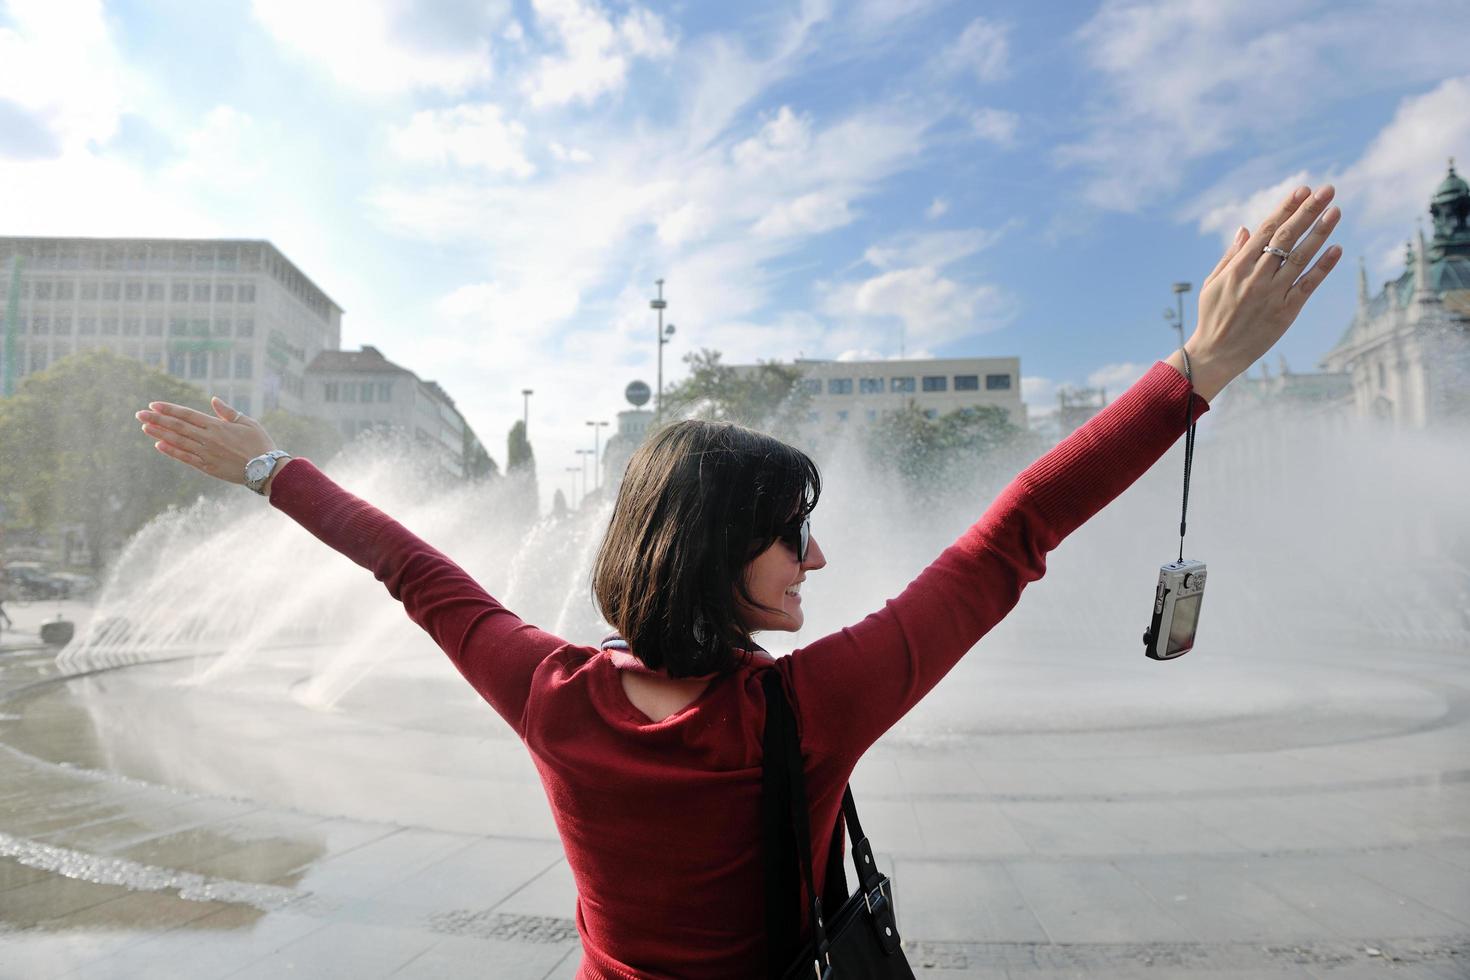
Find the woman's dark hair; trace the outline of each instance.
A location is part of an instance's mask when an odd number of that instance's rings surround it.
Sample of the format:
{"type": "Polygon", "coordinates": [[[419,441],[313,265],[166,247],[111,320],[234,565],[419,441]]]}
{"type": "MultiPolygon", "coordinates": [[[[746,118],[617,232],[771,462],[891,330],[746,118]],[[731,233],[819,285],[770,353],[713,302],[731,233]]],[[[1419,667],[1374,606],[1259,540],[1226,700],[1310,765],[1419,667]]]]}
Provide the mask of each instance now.
{"type": "Polygon", "coordinates": [[[592,571],[592,588],[603,616],[627,640],[633,654],[651,669],[666,669],[671,677],[686,677],[725,672],[734,667],[734,648],[749,645],[748,631],[738,616],[737,597],[751,607],[766,609],[750,595],[745,579],[746,564],[779,537],[783,529],[809,516],[820,495],[820,474],[806,454],[768,435],[732,423],[686,420],[661,428],[635,451],[626,469],[613,514],[592,571]]]}

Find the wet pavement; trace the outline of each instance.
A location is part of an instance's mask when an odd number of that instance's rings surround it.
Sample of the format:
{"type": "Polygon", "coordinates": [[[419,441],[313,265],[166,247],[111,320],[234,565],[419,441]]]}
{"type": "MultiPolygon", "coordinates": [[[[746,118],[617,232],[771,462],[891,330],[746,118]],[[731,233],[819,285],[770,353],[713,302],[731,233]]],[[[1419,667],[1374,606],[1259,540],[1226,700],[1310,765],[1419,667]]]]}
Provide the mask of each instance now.
{"type": "MultiPolygon", "coordinates": [[[[936,694],[932,711],[899,728],[866,758],[853,781],[866,826],[895,880],[911,960],[925,977],[1104,978],[1470,978],[1470,647],[1412,647],[1391,652],[1295,648],[1200,662],[1193,694],[1178,688],[1171,705],[1115,693],[1095,658],[969,658],[936,694]]],[[[185,659],[67,677],[34,636],[43,617],[86,614],[79,604],[9,609],[19,631],[0,634],[0,978],[572,977],[578,961],[572,883],[533,769],[516,741],[470,691],[433,672],[375,677],[330,711],[311,710],[283,696],[300,677],[287,650],[232,684],[190,686],[198,666],[185,659]]]]}

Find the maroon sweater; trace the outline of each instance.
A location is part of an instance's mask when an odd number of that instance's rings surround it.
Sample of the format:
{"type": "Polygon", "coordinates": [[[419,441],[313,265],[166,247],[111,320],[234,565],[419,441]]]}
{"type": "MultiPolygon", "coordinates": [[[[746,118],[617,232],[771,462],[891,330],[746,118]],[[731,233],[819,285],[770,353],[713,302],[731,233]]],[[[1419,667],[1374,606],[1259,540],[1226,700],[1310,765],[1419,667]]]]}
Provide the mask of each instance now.
{"type": "MultiPolygon", "coordinates": [[[[304,459],[283,467],[271,486],[271,502],[335,549],[371,571],[527,745],[542,778],[578,890],[576,920],[585,953],[580,978],[750,978],[764,970],[763,870],[760,845],[761,740],[765,708],[759,673],[781,670],[798,713],[812,814],[813,854],[827,853],[845,784],[862,753],[921,699],[1017,602],[1024,587],[1044,575],[1046,554],[1148,470],[1185,431],[1189,382],[1162,360],[1128,391],[1017,476],[975,524],[880,610],[779,660],[751,652],[733,673],[716,679],[687,709],[654,723],[628,702],[618,675],[635,661],[548,634],[508,611],[453,562],[389,517],[338,487],[304,459]]],[[[1193,394],[1195,418],[1208,411],[1208,402],[1193,394]]]]}

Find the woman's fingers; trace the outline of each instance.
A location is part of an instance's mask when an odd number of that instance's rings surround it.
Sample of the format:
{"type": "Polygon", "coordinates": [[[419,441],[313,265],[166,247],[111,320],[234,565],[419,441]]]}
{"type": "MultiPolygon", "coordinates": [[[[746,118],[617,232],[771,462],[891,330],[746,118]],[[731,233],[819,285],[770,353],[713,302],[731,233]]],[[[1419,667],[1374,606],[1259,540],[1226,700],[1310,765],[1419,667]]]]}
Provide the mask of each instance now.
{"type": "Polygon", "coordinates": [[[183,437],[192,439],[203,434],[204,430],[173,417],[145,410],[139,412],[134,416],[144,425],[144,430],[148,431],[149,426],[183,437]]]}
{"type": "MultiPolygon", "coordinates": [[[[1322,213],[1336,191],[1331,185],[1325,185],[1303,200],[1291,216],[1277,227],[1266,244],[1292,254],[1297,243],[1322,213]]],[[[1263,251],[1258,257],[1256,272],[1273,277],[1277,274],[1287,260],[1263,251]]],[[[1297,265],[1297,271],[1306,266],[1304,261],[1297,265]]]]}
{"type": "Polygon", "coordinates": [[[1249,231],[1242,225],[1237,231],[1234,238],[1211,273],[1204,280],[1205,285],[1209,284],[1230,262],[1240,250],[1243,244],[1249,237],[1249,231]]]}
{"type": "Polygon", "coordinates": [[[1287,258],[1281,264],[1275,278],[1277,282],[1288,286],[1294,282],[1311,261],[1335,227],[1341,211],[1335,207],[1325,212],[1305,238],[1296,244],[1287,258]]]}
{"type": "Polygon", "coordinates": [[[177,404],[165,402],[153,402],[148,406],[153,412],[173,418],[200,428],[204,428],[217,423],[217,420],[199,411],[177,404]]]}
{"type": "Polygon", "coordinates": [[[1310,196],[1310,189],[1302,185],[1288,195],[1273,213],[1264,220],[1243,247],[1240,254],[1243,262],[1249,267],[1254,265],[1255,259],[1261,255],[1261,249],[1269,243],[1276,230],[1286,222],[1296,211],[1299,205],[1310,196]]]}
{"type": "Polygon", "coordinates": [[[1342,255],[1342,249],[1336,244],[1329,248],[1312,268],[1292,285],[1286,294],[1285,303],[1289,323],[1295,319],[1307,299],[1333,268],[1342,255]]]}
{"type": "Polygon", "coordinates": [[[196,454],[203,448],[200,441],[187,434],[157,425],[146,423],[142,425],[142,431],[153,439],[177,446],[182,449],[196,454]]]}

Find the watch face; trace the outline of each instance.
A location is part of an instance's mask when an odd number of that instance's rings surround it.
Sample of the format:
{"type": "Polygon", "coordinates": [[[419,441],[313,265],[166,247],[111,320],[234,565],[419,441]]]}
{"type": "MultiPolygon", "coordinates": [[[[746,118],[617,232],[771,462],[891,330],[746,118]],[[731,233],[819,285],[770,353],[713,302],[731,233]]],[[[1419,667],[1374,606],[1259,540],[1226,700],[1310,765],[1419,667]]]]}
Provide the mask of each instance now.
{"type": "Polygon", "coordinates": [[[270,467],[270,461],[259,459],[253,459],[247,464],[246,471],[246,480],[253,482],[258,482],[264,479],[268,475],[270,467]]]}

